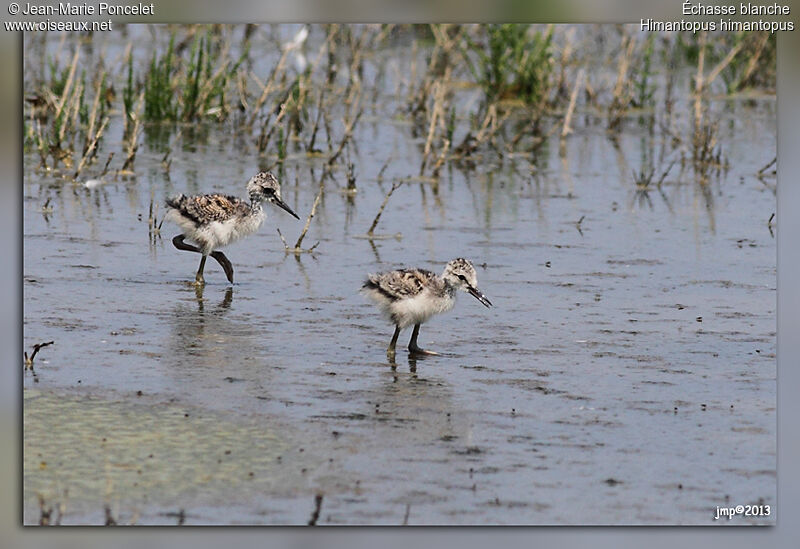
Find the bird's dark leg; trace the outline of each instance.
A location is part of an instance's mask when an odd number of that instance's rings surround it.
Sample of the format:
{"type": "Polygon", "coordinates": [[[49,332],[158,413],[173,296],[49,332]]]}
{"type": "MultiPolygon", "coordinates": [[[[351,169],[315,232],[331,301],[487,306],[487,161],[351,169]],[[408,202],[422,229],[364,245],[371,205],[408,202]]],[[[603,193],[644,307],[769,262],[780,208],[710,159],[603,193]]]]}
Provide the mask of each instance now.
{"type": "Polygon", "coordinates": [[[225,255],[220,251],[213,251],[210,255],[221,265],[225,272],[227,279],[232,285],[234,281],[233,278],[234,270],[231,263],[225,255]]]}
{"type": "Polygon", "coordinates": [[[177,249],[199,253],[203,253],[200,249],[192,245],[188,244],[184,242],[185,237],[183,234],[179,234],[172,239],[173,244],[177,249]]]}
{"type": "Polygon", "coordinates": [[[196,283],[200,285],[204,285],[204,279],[203,274],[205,263],[208,255],[203,254],[200,263],[196,276],[196,283]]]}
{"type": "Polygon", "coordinates": [[[389,346],[387,350],[387,355],[393,358],[395,354],[396,345],[401,329],[399,325],[397,325],[393,336],[389,346]]]}
{"type": "Polygon", "coordinates": [[[408,348],[410,352],[414,354],[435,355],[439,355],[439,353],[425,350],[417,346],[417,340],[419,332],[420,324],[415,324],[412,334],[410,342],[408,348]]]}
{"type": "MultiPolygon", "coordinates": [[[[231,263],[225,255],[220,251],[214,251],[209,255],[212,257],[220,264],[225,272],[226,276],[230,283],[233,283],[233,276],[234,270],[231,263]]],[[[178,249],[198,253],[203,253],[201,249],[185,242],[185,236],[181,234],[174,237],[172,241],[174,246],[178,249]]],[[[201,261],[201,266],[198,272],[199,279],[196,277],[197,282],[200,283],[202,279],[202,275],[205,259],[205,254],[204,257],[201,261]]]]}

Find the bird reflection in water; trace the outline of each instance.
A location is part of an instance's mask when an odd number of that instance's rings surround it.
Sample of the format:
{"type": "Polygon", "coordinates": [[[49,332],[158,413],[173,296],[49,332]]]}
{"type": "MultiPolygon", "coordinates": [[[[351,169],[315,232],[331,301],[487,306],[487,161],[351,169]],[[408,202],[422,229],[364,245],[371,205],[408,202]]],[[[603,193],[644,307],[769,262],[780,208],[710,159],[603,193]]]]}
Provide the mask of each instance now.
{"type": "Polygon", "coordinates": [[[233,294],[233,286],[227,287],[224,292],[206,292],[209,296],[204,296],[204,288],[196,285],[192,290],[193,298],[183,299],[177,303],[173,312],[172,335],[169,339],[167,355],[174,357],[179,365],[191,365],[192,370],[196,370],[202,365],[213,367],[224,362],[227,346],[219,343],[236,330],[231,323],[225,318],[231,309],[233,294]]]}
{"type": "MultiPolygon", "coordinates": [[[[417,365],[418,361],[423,361],[428,357],[425,355],[420,355],[413,353],[409,353],[407,357],[409,372],[413,373],[417,373],[417,365]]],[[[397,370],[397,363],[395,359],[395,355],[387,355],[388,364],[393,372],[397,370]]]]}
{"type": "MultiPolygon", "coordinates": [[[[222,300],[211,312],[221,312],[229,308],[232,302],[233,292],[233,287],[229,286],[226,290],[222,300]]],[[[205,312],[204,307],[204,286],[194,285],[195,296],[198,304],[198,312],[203,313],[205,312]]]]}

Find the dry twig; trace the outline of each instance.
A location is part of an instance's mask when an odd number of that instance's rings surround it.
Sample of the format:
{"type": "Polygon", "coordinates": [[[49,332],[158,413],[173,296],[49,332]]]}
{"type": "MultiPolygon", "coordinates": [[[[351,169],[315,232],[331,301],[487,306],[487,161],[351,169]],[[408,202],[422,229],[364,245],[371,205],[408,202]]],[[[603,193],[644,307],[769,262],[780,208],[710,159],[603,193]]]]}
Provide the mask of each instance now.
{"type": "Polygon", "coordinates": [[[29,358],[27,351],[24,354],[24,360],[25,370],[33,370],[33,366],[34,358],[41,348],[51,345],[55,342],[53,340],[48,342],[40,343],[33,345],[33,350],[29,358]]]}

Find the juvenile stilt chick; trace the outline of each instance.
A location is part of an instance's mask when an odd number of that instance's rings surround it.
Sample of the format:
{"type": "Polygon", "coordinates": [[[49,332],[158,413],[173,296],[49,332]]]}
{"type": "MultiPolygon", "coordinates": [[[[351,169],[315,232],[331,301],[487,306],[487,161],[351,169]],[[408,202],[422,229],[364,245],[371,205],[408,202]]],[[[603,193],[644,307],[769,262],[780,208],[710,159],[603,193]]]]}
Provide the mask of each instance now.
{"type": "Polygon", "coordinates": [[[387,351],[387,356],[394,357],[396,343],[401,330],[413,324],[414,328],[408,348],[412,354],[439,354],[419,348],[417,341],[420,325],[436,314],[451,310],[455,303],[456,290],[462,290],[472,295],[488,308],[492,304],[477,287],[477,274],[471,262],[461,257],[451,261],[447,264],[441,276],[423,269],[405,269],[369,275],[362,288],[362,293],[375,302],[381,311],[395,326],[395,331],[387,351]]]}
{"type": "Polygon", "coordinates": [[[203,273],[207,255],[213,257],[223,268],[229,282],[233,283],[233,267],[225,255],[217,249],[257,231],[266,217],[262,207],[262,202],[269,201],[298,219],[297,215],[281,199],[279,181],[270,173],[260,172],[249,180],[246,187],[248,193],[249,201],[232,196],[213,194],[193,196],[178,195],[167,199],[168,210],[165,218],[175,223],[182,229],[182,234],[173,237],[173,243],[176,248],[202,254],[195,281],[197,285],[204,285],[203,273]],[[197,244],[196,246],[183,242],[187,238],[197,244]]]}

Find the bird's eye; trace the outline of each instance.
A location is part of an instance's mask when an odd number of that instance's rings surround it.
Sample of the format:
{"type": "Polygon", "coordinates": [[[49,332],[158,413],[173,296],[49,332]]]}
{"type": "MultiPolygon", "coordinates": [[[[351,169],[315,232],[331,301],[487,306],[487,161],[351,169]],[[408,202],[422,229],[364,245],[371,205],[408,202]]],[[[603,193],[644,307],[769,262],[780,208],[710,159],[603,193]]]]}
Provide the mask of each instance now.
{"type": "Polygon", "coordinates": [[[467,280],[465,276],[461,274],[459,274],[457,275],[459,279],[465,282],[467,282],[467,280]]]}

